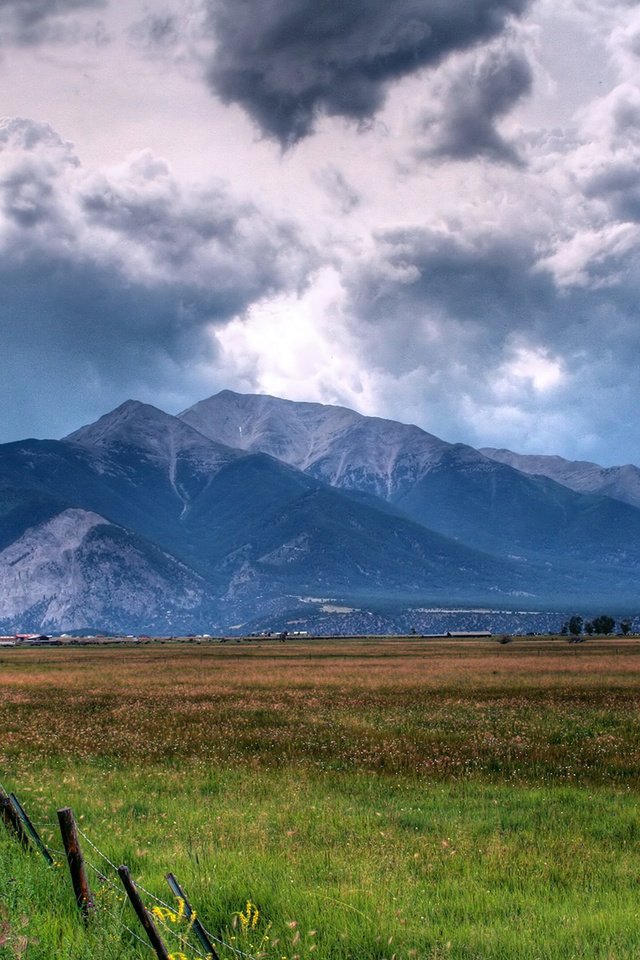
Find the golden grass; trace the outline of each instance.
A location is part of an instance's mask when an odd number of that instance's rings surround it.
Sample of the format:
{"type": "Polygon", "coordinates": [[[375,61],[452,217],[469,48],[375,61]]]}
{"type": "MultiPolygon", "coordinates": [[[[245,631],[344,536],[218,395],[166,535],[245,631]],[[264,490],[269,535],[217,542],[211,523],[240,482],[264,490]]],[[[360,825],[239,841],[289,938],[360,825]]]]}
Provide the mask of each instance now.
{"type": "Polygon", "coordinates": [[[5,733],[0,750],[0,763],[19,762],[21,756],[87,759],[94,757],[148,760],[171,758],[268,765],[292,762],[322,769],[370,770],[452,776],[484,776],[531,780],[541,776],[604,782],[609,778],[635,782],[638,775],[640,719],[636,710],[640,676],[640,642],[611,640],[574,646],[559,640],[523,640],[503,647],[493,642],[404,641],[328,642],[286,644],[171,646],[136,648],[13,650],[2,654],[0,722],[5,733]]]}
{"type": "MultiPolygon", "coordinates": [[[[0,653],[0,780],[19,794],[36,820],[54,822],[56,807],[71,804],[85,830],[114,862],[126,862],[145,886],[165,897],[163,875],[174,868],[212,927],[231,937],[243,931],[232,926],[250,899],[274,928],[269,960],[348,960],[356,956],[369,960],[539,960],[631,960],[640,950],[637,916],[638,842],[637,791],[640,786],[640,642],[612,640],[577,645],[535,638],[512,643],[408,640],[144,646],[139,648],[15,649],[0,653]]],[[[32,960],[112,960],[145,954],[103,915],[96,940],[77,923],[66,877],[52,878],[38,858],[27,858],[6,839],[0,846],[0,894],[15,915],[30,914],[28,955],[32,960]]],[[[55,822],[44,834],[56,845],[55,822]]]]}

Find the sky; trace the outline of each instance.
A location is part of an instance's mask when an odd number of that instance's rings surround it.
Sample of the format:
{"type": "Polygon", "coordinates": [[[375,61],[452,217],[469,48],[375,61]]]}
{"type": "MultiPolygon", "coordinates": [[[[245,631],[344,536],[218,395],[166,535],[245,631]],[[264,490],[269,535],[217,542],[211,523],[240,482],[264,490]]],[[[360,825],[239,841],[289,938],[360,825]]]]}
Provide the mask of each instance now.
{"type": "Polygon", "coordinates": [[[285,0],[0,0],[0,375],[1,443],[28,437],[61,437],[132,397],[175,413],[224,388],[349,406],[363,413],[415,423],[446,440],[614,464],[640,461],[640,8],[632,0],[285,0]]]}

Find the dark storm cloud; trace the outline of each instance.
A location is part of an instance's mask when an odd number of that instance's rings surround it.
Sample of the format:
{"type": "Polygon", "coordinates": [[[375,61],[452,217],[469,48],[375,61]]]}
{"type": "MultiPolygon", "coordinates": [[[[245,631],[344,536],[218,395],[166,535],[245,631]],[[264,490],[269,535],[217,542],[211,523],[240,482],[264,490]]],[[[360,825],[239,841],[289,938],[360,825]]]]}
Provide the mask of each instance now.
{"type": "Polygon", "coordinates": [[[379,239],[377,255],[353,272],[349,280],[349,311],[361,343],[371,343],[374,362],[393,372],[404,372],[424,364],[449,368],[457,366],[467,372],[492,370],[499,364],[505,348],[517,341],[550,348],[583,369],[602,364],[605,337],[612,354],[624,366],[637,364],[640,353],[640,333],[628,314],[640,292],[640,259],[636,253],[629,253],[623,281],[603,288],[602,279],[611,274],[610,265],[595,263],[590,274],[594,286],[558,290],[550,273],[537,267],[536,238],[494,233],[473,237],[420,229],[389,232],[379,239]],[[410,354],[402,346],[408,342],[413,345],[410,354]]]}
{"type": "Polygon", "coordinates": [[[111,385],[128,384],[127,393],[136,393],[136,385],[161,381],[163,366],[169,365],[189,376],[189,367],[212,355],[210,327],[245,311],[254,301],[302,284],[314,258],[287,223],[270,222],[252,205],[239,203],[223,189],[183,191],[164,162],[145,151],[119,168],[88,176],[71,150],[50,128],[23,119],[0,123],[0,286],[3,292],[0,308],[0,352],[11,359],[14,385],[35,376],[57,382],[79,377],[111,385]]]}
{"type": "Polygon", "coordinates": [[[522,98],[531,91],[532,71],[524,55],[518,51],[497,49],[490,51],[457,71],[438,100],[437,108],[426,113],[422,122],[426,145],[417,151],[420,156],[462,160],[469,160],[482,156],[517,166],[523,162],[516,151],[497,131],[494,125],[522,98]]]}
{"type": "Polygon", "coordinates": [[[0,42],[10,42],[27,45],[40,43],[52,39],[61,39],[60,20],[64,16],[88,9],[98,9],[106,6],[106,0],[0,0],[0,42]]]}
{"type": "Polygon", "coordinates": [[[238,103],[248,112],[263,133],[287,146],[310,134],[319,114],[338,115],[358,121],[368,121],[382,106],[390,82],[438,62],[451,53],[500,35],[510,17],[522,14],[530,0],[330,0],[207,0],[208,20],[218,45],[207,72],[211,88],[226,103],[238,103]]]}
{"type": "Polygon", "coordinates": [[[350,291],[359,313],[377,321],[393,315],[415,317],[424,308],[481,325],[489,320],[501,327],[515,323],[518,317],[528,313],[551,294],[552,282],[547,276],[533,271],[530,246],[526,239],[496,234],[465,237],[462,232],[453,233],[416,228],[386,232],[378,240],[378,256],[358,269],[351,277],[350,291]]]}
{"type": "Polygon", "coordinates": [[[452,439],[487,445],[487,436],[509,436],[506,445],[532,450],[538,448],[613,462],[636,462],[640,452],[637,435],[637,370],[640,359],[640,330],[635,320],[640,289],[640,255],[636,247],[594,260],[584,272],[582,284],[560,288],[539,261],[538,238],[523,225],[481,235],[458,223],[448,230],[404,230],[380,235],[375,253],[349,275],[346,307],[353,343],[358,345],[360,363],[384,383],[394,384],[389,406],[400,419],[404,408],[416,410],[413,416],[427,417],[428,429],[452,439]]]}

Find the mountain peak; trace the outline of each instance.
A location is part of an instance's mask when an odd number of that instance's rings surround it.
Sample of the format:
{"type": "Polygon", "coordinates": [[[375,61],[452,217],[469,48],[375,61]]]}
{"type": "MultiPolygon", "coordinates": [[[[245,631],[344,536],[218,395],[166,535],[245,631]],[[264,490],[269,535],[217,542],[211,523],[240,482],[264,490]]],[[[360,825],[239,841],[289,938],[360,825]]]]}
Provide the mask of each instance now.
{"type": "Polygon", "coordinates": [[[309,402],[295,402],[264,395],[245,395],[223,391],[180,413],[179,418],[210,438],[250,451],[266,453],[333,485],[359,489],[387,498],[419,471],[428,469],[451,445],[415,426],[363,415],[345,407],[309,402]]]}
{"type": "Polygon", "coordinates": [[[80,443],[94,445],[108,444],[121,441],[129,431],[134,430],[137,424],[144,423],[148,431],[153,425],[164,424],[172,418],[154,406],[132,399],[128,399],[113,410],[102,416],[96,421],[82,427],[63,438],[67,442],[80,443]]]}
{"type": "Polygon", "coordinates": [[[156,407],[136,400],[128,400],[93,423],[82,427],[65,437],[65,442],[77,444],[96,452],[102,451],[106,452],[117,447],[131,447],[141,451],[152,460],[169,465],[171,472],[175,470],[176,458],[186,456],[209,469],[216,468],[242,455],[239,451],[207,437],[182,420],[164,412],[156,407]]]}

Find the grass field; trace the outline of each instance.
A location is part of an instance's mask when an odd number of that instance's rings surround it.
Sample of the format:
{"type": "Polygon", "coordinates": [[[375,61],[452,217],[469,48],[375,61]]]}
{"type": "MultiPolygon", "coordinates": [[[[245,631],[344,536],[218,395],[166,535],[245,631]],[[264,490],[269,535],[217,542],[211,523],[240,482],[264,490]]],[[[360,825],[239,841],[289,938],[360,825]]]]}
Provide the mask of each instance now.
{"type": "MultiPolygon", "coordinates": [[[[186,888],[206,925],[233,947],[274,960],[407,960],[411,958],[563,958],[637,958],[640,952],[640,642],[612,640],[575,645],[531,638],[502,647],[494,642],[397,641],[362,643],[333,642],[112,649],[9,650],[0,652],[0,781],[16,792],[54,847],[61,846],[52,826],[58,806],[72,805],[83,831],[114,864],[126,863],[148,891],[171,901],[163,876],[171,869],[186,888]]],[[[39,960],[106,960],[151,956],[120,924],[142,932],[117,890],[90,873],[100,908],[86,932],[77,919],[65,866],[49,868],[0,834],[0,957],[39,960]]],[[[111,870],[85,842],[87,858],[111,879],[111,870]]],[[[166,935],[175,959],[197,955],[166,935]]]]}

